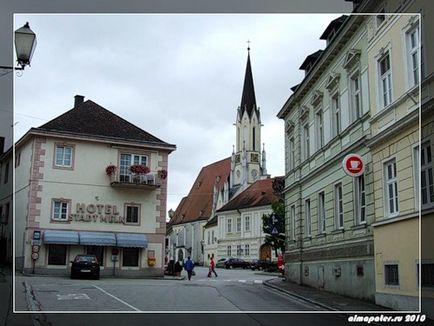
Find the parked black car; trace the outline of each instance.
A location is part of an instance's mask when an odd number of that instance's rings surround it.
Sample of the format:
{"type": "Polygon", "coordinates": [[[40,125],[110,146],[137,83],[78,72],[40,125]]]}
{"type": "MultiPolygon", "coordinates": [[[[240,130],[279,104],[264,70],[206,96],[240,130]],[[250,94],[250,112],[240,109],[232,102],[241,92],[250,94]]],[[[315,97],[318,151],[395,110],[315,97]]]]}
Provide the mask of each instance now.
{"type": "Polygon", "coordinates": [[[81,255],[77,255],[73,261],[71,261],[72,264],[71,269],[71,273],[70,275],[71,279],[76,278],[79,276],[83,276],[92,277],[95,279],[100,279],[100,266],[97,259],[95,255],[87,255],[83,254],[81,255]]]}
{"type": "Polygon", "coordinates": [[[224,264],[226,269],[237,268],[241,268],[245,269],[250,267],[250,263],[238,258],[230,258],[226,260],[224,264]]]}
{"type": "Polygon", "coordinates": [[[252,262],[250,264],[250,268],[253,270],[261,270],[266,271],[273,272],[277,270],[277,263],[269,260],[252,260],[252,262]]]}

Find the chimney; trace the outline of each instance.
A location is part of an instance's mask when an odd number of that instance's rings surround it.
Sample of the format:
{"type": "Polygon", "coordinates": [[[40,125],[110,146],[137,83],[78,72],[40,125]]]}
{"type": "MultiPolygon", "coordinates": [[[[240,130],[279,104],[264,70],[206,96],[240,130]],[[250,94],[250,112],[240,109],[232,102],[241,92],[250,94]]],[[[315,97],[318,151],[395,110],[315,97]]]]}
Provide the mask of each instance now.
{"type": "Polygon", "coordinates": [[[4,153],[4,149],[5,137],[0,137],[0,155],[4,153]]]}
{"type": "Polygon", "coordinates": [[[76,107],[83,103],[84,101],[84,96],[80,95],[75,95],[74,97],[75,101],[74,103],[74,107],[76,107]]]}

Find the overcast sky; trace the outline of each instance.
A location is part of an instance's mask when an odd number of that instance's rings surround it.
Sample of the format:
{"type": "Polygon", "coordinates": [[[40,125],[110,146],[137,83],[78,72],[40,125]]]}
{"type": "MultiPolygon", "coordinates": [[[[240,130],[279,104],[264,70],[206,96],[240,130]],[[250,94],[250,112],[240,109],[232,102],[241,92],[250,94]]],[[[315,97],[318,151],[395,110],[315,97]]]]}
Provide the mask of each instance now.
{"type": "Polygon", "coordinates": [[[284,140],[283,121],[275,116],[291,94],[290,88],[302,80],[304,72],[298,69],[307,55],[325,47],[325,41],[318,39],[329,22],[341,14],[216,15],[212,14],[188,15],[175,14],[159,15],[15,15],[14,30],[28,21],[32,30],[37,34],[37,44],[31,67],[25,70],[22,77],[15,77],[15,141],[32,127],[37,127],[67,111],[73,107],[74,95],[79,94],[95,102],[166,142],[177,145],[177,150],[169,155],[169,168],[168,209],[175,209],[183,196],[187,195],[201,167],[230,156],[235,139],[235,126],[236,111],[240,103],[247,56],[247,40],[250,40],[250,53],[257,105],[261,108],[262,128],[262,140],[266,148],[268,173],[274,176],[284,174],[284,140]]]}

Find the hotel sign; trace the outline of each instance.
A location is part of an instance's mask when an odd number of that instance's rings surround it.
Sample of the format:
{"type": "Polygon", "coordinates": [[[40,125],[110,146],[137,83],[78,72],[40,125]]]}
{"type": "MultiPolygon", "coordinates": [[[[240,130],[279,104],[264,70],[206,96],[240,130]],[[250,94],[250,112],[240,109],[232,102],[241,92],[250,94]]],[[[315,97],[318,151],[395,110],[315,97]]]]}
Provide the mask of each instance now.
{"type": "Polygon", "coordinates": [[[84,222],[116,223],[125,224],[126,220],[125,217],[120,216],[116,205],[102,204],[92,204],[76,203],[76,212],[69,215],[69,221],[84,222]]]}

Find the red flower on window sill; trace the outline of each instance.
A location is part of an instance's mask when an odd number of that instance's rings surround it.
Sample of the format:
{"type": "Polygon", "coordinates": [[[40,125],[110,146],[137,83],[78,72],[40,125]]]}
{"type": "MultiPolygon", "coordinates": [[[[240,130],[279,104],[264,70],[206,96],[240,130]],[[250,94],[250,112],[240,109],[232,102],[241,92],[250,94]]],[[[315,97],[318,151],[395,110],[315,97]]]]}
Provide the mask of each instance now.
{"type": "Polygon", "coordinates": [[[130,166],[130,171],[135,174],[146,174],[150,172],[150,168],[145,165],[137,164],[130,166]]]}
{"type": "Polygon", "coordinates": [[[158,170],[158,174],[161,179],[166,179],[168,174],[167,170],[164,169],[159,171],[158,170]]]}
{"type": "Polygon", "coordinates": [[[117,168],[116,166],[111,164],[112,165],[108,165],[105,170],[107,175],[112,176],[110,175],[114,174],[117,168]]]}

